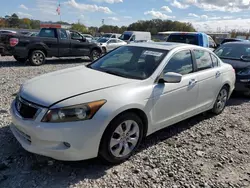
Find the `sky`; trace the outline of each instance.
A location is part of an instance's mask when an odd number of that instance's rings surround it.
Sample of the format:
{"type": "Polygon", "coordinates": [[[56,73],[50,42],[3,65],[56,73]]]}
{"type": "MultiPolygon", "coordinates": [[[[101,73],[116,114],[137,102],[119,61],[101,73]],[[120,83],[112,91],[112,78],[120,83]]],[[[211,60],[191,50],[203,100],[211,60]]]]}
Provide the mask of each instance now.
{"type": "Polygon", "coordinates": [[[59,0],[10,0],[2,2],[0,8],[0,16],[10,15],[16,12],[20,18],[26,17],[43,21],[60,21],[60,17],[56,11],[59,2],[61,6],[61,20],[71,23],[79,22],[89,26],[101,26],[102,20],[103,18],[105,24],[117,25],[120,26],[124,25],[126,26],[138,20],[149,20],[155,18],[175,20],[183,22],[191,22],[197,31],[229,31],[232,29],[236,29],[242,31],[248,31],[250,28],[250,0],[59,0]]]}

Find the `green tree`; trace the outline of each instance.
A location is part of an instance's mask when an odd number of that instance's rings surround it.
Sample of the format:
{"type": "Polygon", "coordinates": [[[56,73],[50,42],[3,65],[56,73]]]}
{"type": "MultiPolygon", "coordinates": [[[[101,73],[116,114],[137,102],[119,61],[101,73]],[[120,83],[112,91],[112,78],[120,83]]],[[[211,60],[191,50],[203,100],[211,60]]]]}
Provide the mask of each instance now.
{"type": "Polygon", "coordinates": [[[82,33],[88,33],[88,31],[85,25],[78,23],[74,24],[73,23],[71,29],[77,31],[78,31],[82,33]]]}
{"type": "Polygon", "coordinates": [[[8,18],[8,23],[10,24],[7,24],[11,27],[14,27],[15,28],[19,27],[19,22],[20,24],[19,17],[17,16],[18,15],[14,13],[13,15],[12,13],[12,16],[8,18]]]}
{"type": "Polygon", "coordinates": [[[40,21],[38,20],[31,20],[30,27],[31,25],[31,29],[39,29],[40,27],[40,21]]]}

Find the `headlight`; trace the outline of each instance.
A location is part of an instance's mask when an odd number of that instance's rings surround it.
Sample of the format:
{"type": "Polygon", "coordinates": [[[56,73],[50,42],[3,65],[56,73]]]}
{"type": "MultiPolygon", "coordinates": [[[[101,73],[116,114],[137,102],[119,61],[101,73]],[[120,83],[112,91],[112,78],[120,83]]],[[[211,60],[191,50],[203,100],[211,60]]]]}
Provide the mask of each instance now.
{"type": "Polygon", "coordinates": [[[250,69],[245,69],[240,71],[236,74],[244,76],[245,75],[250,75],[250,69]]]}
{"type": "Polygon", "coordinates": [[[53,123],[66,122],[81,121],[91,119],[95,114],[106,102],[106,100],[99,100],[101,101],[96,101],[88,103],[77,105],[61,108],[56,109],[52,109],[48,111],[44,117],[43,116],[42,122],[48,122],[53,123]]]}

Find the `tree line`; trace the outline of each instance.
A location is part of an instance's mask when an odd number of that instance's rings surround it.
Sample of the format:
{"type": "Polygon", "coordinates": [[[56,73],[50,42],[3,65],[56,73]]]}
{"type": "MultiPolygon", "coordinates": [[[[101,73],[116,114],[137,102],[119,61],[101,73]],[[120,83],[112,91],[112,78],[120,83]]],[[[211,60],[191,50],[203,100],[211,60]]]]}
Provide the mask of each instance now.
{"type": "MultiPolygon", "coordinates": [[[[153,19],[151,20],[140,20],[127,26],[122,26],[120,27],[112,25],[103,25],[100,27],[89,27],[87,28],[84,24],[78,23],[70,24],[66,22],[54,22],[57,23],[62,24],[71,25],[73,30],[76,30],[83,33],[95,34],[98,33],[122,33],[127,30],[130,31],[146,31],[151,32],[152,36],[159,32],[166,31],[185,31],[190,32],[195,31],[195,30],[191,23],[185,23],[177,21],[165,20],[157,19],[153,19]]],[[[34,19],[24,18],[20,19],[17,14],[16,15],[15,13],[10,16],[5,16],[4,18],[0,18],[0,28],[5,28],[3,27],[10,28],[33,29],[39,29],[40,27],[40,20],[32,20],[34,19]]]]}

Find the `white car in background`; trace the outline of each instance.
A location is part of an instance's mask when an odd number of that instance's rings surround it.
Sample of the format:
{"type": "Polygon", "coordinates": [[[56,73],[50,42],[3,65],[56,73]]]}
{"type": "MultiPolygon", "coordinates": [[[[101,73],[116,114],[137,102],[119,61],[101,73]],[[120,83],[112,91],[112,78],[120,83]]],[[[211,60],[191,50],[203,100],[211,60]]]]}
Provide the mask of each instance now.
{"type": "Polygon", "coordinates": [[[170,43],[135,43],[118,48],[88,65],[61,70],[43,75],[30,80],[22,85],[18,94],[11,106],[11,114],[13,123],[10,127],[15,137],[21,144],[23,148],[29,151],[56,159],[69,161],[82,160],[100,156],[110,163],[119,163],[129,158],[138,147],[143,138],[161,129],[205,111],[210,111],[216,114],[222,113],[231,94],[234,89],[235,79],[235,72],[231,65],[223,63],[212,51],[198,46],[170,43]]]}
{"type": "Polygon", "coordinates": [[[88,42],[92,42],[93,39],[94,41],[94,37],[92,35],[88,34],[82,34],[83,38],[84,36],[88,42]]]}
{"type": "Polygon", "coordinates": [[[119,39],[113,38],[100,38],[96,43],[101,47],[102,51],[104,54],[112,50],[114,50],[114,49],[127,44],[127,43],[119,39]]]}

